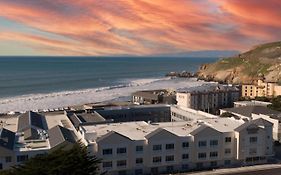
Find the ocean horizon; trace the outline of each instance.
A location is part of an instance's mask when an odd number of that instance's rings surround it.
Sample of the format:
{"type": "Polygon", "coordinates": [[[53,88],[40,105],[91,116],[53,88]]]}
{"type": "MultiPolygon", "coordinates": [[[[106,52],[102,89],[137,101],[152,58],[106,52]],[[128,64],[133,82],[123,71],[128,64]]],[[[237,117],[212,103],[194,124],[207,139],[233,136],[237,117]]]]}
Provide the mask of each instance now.
{"type": "Polygon", "coordinates": [[[84,103],[110,100],[126,96],[137,90],[168,88],[173,88],[184,87],[202,84],[194,79],[172,79],[165,77],[166,73],[174,71],[181,72],[181,71],[196,72],[200,65],[206,63],[215,62],[218,58],[163,57],[68,57],[47,57],[41,58],[33,56],[31,57],[10,57],[0,57],[0,112],[36,109],[41,109],[59,107],[84,103]]]}

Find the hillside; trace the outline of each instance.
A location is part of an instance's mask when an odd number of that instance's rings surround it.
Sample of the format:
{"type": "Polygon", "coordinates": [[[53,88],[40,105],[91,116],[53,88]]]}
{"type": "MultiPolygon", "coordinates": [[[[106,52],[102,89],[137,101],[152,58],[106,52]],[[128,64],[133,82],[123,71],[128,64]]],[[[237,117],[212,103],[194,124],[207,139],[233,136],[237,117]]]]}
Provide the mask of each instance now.
{"type": "Polygon", "coordinates": [[[281,81],[281,41],[277,42],[259,45],[248,51],[244,53],[231,57],[222,59],[214,63],[202,65],[198,71],[198,75],[199,79],[202,79],[210,81],[215,81],[233,83],[237,84],[246,83],[251,83],[255,80],[262,76],[264,77],[266,81],[277,82],[281,81]]]}

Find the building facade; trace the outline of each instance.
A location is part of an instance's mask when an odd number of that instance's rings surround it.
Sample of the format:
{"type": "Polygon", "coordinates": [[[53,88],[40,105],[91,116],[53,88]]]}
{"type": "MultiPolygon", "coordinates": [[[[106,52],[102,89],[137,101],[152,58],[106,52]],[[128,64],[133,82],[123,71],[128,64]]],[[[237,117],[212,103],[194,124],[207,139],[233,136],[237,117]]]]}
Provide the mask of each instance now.
{"type": "Polygon", "coordinates": [[[242,96],[245,97],[255,98],[256,97],[274,97],[280,95],[281,95],[281,85],[280,87],[277,83],[267,82],[262,81],[264,80],[259,79],[256,83],[252,84],[248,84],[242,85],[242,96]]]}
{"type": "Polygon", "coordinates": [[[163,89],[161,90],[156,90],[138,91],[133,93],[132,96],[132,102],[135,104],[143,105],[144,104],[176,104],[176,99],[175,92],[170,90],[163,89]]]}
{"type": "Polygon", "coordinates": [[[273,155],[272,142],[272,123],[262,119],[254,120],[248,123],[242,123],[231,119],[223,118],[216,119],[208,119],[191,122],[177,122],[155,123],[151,124],[144,122],[135,122],[119,123],[103,125],[81,126],[79,130],[82,136],[85,140],[91,153],[102,159],[102,163],[100,167],[101,172],[106,172],[111,175],[131,175],[172,173],[185,172],[192,170],[200,170],[212,168],[238,166],[265,163],[273,155]]]}
{"type": "Polygon", "coordinates": [[[210,113],[217,113],[220,108],[231,107],[233,106],[233,102],[237,101],[240,97],[240,89],[234,86],[218,85],[217,86],[208,88],[203,90],[193,90],[181,91],[177,92],[176,97],[177,101],[177,105],[180,106],[188,108],[192,108],[192,109],[204,111],[210,113]]]}

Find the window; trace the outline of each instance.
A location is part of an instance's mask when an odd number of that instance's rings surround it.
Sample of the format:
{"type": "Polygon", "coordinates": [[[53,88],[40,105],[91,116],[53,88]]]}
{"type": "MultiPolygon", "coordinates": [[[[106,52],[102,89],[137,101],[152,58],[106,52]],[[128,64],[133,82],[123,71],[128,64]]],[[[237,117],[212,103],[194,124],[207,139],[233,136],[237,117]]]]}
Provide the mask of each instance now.
{"type": "Polygon", "coordinates": [[[189,154],[182,154],[182,159],[188,159],[189,158],[189,154]]]}
{"type": "Polygon", "coordinates": [[[189,146],[189,142],[183,142],[182,144],[182,148],[188,148],[189,146]]]}
{"type": "Polygon", "coordinates": [[[142,164],[143,162],[143,158],[136,158],[136,164],[142,164]]]}
{"type": "Polygon", "coordinates": [[[122,148],[117,148],[117,154],[125,154],[126,152],[126,148],[124,147],[122,148]]]}
{"type": "Polygon", "coordinates": [[[121,167],[126,166],[126,160],[121,160],[117,161],[117,167],[121,167]]]}
{"type": "Polygon", "coordinates": [[[153,157],[153,163],[157,163],[161,162],[161,156],[156,156],[158,157],[153,157]]]}
{"type": "Polygon", "coordinates": [[[224,165],[230,165],[231,164],[231,160],[225,160],[224,163],[224,165]]]}
{"type": "Polygon", "coordinates": [[[210,146],[214,146],[213,147],[218,145],[218,140],[210,140],[210,146]]]}
{"type": "Polygon", "coordinates": [[[139,146],[141,145],[137,146],[136,147],[136,152],[143,152],[143,146],[139,146]]]}
{"type": "Polygon", "coordinates": [[[135,171],[135,175],[142,175],[143,174],[143,170],[141,169],[136,169],[135,171]]]}
{"type": "Polygon", "coordinates": [[[210,157],[218,157],[218,152],[210,152],[210,157]]]}
{"type": "Polygon", "coordinates": [[[111,155],[112,153],[112,149],[103,149],[103,155],[111,155]]]}
{"type": "Polygon", "coordinates": [[[172,166],[168,166],[167,165],[166,170],[168,173],[172,173],[174,171],[174,167],[172,166]]]}
{"type": "Polygon", "coordinates": [[[225,154],[231,154],[231,149],[230,148],[226,148],[225,150],[225,154]]]}
{"type": "Polygon", "coordinates": [[[257,143],[257,137],[250,137],[249,139],[250,143],[257,143]]]}
{"type": "Polygon", "coordinates": [[[118,175],[127,175],[127,171],[125,170],[121,170],[123,171],[118,171],[118,175]]]}
{"type": "Polygon", "coordinates": [[[206,157],[206,153],[198,153],[198,158],[201,159],[205,159],[206,157]]]}
{"type": "Polygon", "coordinates": [[[189,169],[189,165],[187,164],[182,164],[182,170],[186,171],[187,170],[189,169]]]}
{"type": "Polygon", "coordinates": [[[231,142],[231,137],[225,137],[225,142],[227,143],[231,142]]]}
{"type": "Polygon", "coordinates": [[[210,164],[211,167],[216,167],[217,166],[217,162],[215,161],[211,161],[210,164]]]}
{"type": "Polygon", "coordinates": [[[11,156],[7,156],[6,158],[5,156],[5,162],[8,163],[12,162],[12,157],[11,156]]]}
{"type": "Polygon", "coordinates": [[[153,150],[156,151],[162,150],[162,145],[153,145],[153,150]]]}
{"type": "Polygon", "coordinates": [[[17,162],[23,162],[28,160],[28,155],[21,155],[17,156],[17,162]]]}
{"type": "Polygon", "coordinates": [[[174,144],[166,144],[166,150],[170,150],[174,149],[174,144]]]}
{"type": "Polygon", "coordinates": [[[166,162],[174,161],[174,156],[172,155],[168,155],[170,156],[166,156],[166,162]]]}
{"type": "Polygon", "coordinates": [[[151,173],[152,175],[156,174],[160,174],[158,172],[158,167],[155,167],[151,168],[151,173]]]}
{"type": "Polygon", "coordinates": [[[198,144],[199,147],[206,147],[207,146],[207,142],[205,141],[199,141],[198,144]]]}
{"type": "Polygon", "coordinates": [[[249,154],[252,155],[258,154],[257,153],[257,149],[255,148],[250,148],[249,150],[249,154]]]}
{"type": "Polygon", "coordinates": [[[198,169],[202,169],[203,167],[203,163],[199,162],[201,163],[196,163],[196,168],[198,169]]]}
{"type": "Polygon", "coordinates": [[[4,169],[3,168],[3,166],[1,162],[0,164],[0,170],[4,169]]]}
{"type": "Polygon", "coordinates": [[[103,168],[111,168],[112,166],[112,161],[106,161],[108,162],[103,162],[103,168]]]}

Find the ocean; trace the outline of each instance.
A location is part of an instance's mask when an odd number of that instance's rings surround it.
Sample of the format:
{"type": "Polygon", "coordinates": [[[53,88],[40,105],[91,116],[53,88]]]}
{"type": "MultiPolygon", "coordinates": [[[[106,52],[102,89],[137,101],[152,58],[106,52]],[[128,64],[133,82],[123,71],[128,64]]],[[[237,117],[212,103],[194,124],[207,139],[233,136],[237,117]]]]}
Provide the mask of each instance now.
{"type": "Polygon", "coordinates": [[[86,103],[104,101],[110,100],[118,98],[127,97],[133,92],[137,90],[167,88],[172,88],[176,89],[186,87],[200,85],[205,83],[194,79],[172,79],[165,77],[165,74],[172,71],[184,71],[195,72],[201,64],[213,62],[219,58],[196,58],[144,57],[51,57],[0,57],[0,112],[33,110],[55,108],[86,103]]]}

